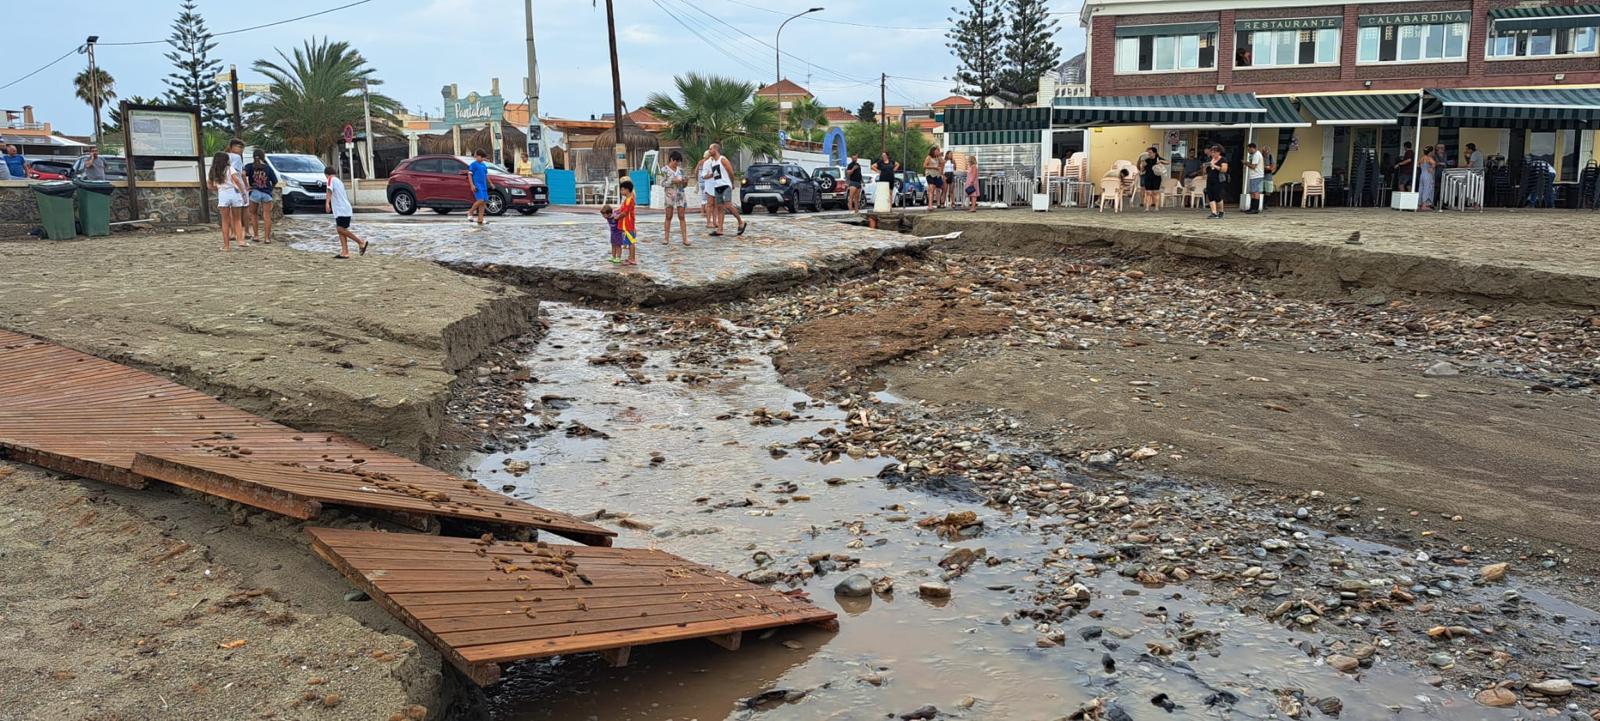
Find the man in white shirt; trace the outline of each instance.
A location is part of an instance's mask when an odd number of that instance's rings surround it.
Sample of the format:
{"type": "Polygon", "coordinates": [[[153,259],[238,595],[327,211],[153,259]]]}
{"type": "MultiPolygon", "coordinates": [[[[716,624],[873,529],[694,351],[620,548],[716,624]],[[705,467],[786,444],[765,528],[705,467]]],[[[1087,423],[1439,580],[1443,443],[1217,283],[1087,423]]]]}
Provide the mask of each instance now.
{"type": "Polygon", "coordinates": [[[325,198],[325,210],[333,215],[336,223],[336,231],[340,244],[340,252],[334,255],[334,259],[349,259],[348,244],[351,239],[357,243],[359,254],[365,255],[369,244],[358,237],[350,230],[353,208],[348,198],[344,185],[336,173],[334,165],[325,166],[325,177],[327,190],[325,198]]]}
{"type": "Polygon", "coordinates": [[[1265,159],[1255,143],[1249,143],[1247,147],[1247,152],[1245,161],[1247,190],[1250,196],[1251,207],[1243,212],[1247,214],[1257,214],[1261,212],[1262,202],[1262,192],[1265,176],[1265,159]]]}

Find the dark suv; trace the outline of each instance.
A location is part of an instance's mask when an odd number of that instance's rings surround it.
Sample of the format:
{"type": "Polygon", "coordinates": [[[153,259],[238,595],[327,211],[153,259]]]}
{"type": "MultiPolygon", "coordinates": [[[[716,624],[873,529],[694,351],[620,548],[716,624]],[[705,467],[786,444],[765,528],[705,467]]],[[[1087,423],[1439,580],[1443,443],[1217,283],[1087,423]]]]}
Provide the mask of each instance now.
{"type": "Polygon", "coordinates": [[[796,213],[802,207],[812,211],[821,211],[822,195],[816,180],[810,177],[800,166],[789,163],[766,163],[750,165],[741,182],[740,196],[742,213],[749,214],[755,205],[764,205],[770,213],[776,213],[780,206],[785,208],[791,213],[796,213]]]}
{"type": "MultiPolygon", "coordinates": [[[[405,160],[389,175],[387,192],[388,200],[396,212],[402,215],[411,215],[420,207],[430,207],[435,213],[446,214],[453,210],[470,208],[473,202],[473,194],[468,167],[473,159],[463,156],[441,155],[422,155],[405,160]]],[[[546,184],[533,179],[513,174],[496,164],[489,163],[489,195],[486,212],[498,216],[513,208],[525,215],[533,214],[550,203],[546,184]]]]}

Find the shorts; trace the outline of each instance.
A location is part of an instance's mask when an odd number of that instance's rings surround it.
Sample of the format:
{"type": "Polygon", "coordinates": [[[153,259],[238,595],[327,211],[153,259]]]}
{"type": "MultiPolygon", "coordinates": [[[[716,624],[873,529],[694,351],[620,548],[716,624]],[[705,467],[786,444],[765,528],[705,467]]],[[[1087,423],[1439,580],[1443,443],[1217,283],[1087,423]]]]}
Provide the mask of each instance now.
{"type": "Polygon", "coordinates": [[[487,202],[489,198],[487,190],[475,188],[474,191],[474,200],[477,202],[487,202]]]}
{"type": "Polygon", "coordinates": [[[669,209],[687,207],[687,200],[686,195],[682,189],[676,188],[666,188],[664,194],[665,207],[669,209]]]}
{"type": "Polygon", "coordinates": [[[848,187],[855,189],[861,189],[863,186],[863,182],[860,180],[849,180],[848,183],[848,187]]]}
{"type": "Polygon", "coordinates": [[[1253,194],[1262,192],[1263,185],[1265,178],[1262,176],[1248,179],[1247,184],[1248,184],[1247,191],[1248,192],[1253,194]]]}
{"type": "Polygon", "coordinates": [[[1208,184],[1205,190],[1204,197],[1207,202],[1223,202],[1225,197],[1225,189],[1219,185],[1214,185],[1208,184]]]}
{"type": "Polygon", "coordinates": [[[943,174],[945,184],[953,188],[956,186],[955,172],[947,172],[943,174]]]}
{"type": "Polygon", "coordinates": [[[731,203],[731,186],[722,186],[714,189],[713,198],[715,203],[731,203]]]}
{"type": "Polygon", "coordinates": [[[335,218],[336,227],[342,229],[349,229],[351,224],[352,216],[339,216],[335,218]]]}
{"type": "Polygon", "coordinates": [[[229,189],[228,190],[220,191],[217,196],[217,207],[222,208],[241,208],[246,206],[245,198],[235,190],[229,189]]]}
{"type": "Polygon", "coordinates": [[[928,185],[933,188],[942,189],[944,186],[944,180],[942,176],[936,175],[928,175],[926,178],[928,185]]]}
{"type": "Polygon", "coordinates": [[[269,192],[258,190],[250,190],[249,199],[252,203],[270,203],[274,200],[273,195],[269,192]]]}

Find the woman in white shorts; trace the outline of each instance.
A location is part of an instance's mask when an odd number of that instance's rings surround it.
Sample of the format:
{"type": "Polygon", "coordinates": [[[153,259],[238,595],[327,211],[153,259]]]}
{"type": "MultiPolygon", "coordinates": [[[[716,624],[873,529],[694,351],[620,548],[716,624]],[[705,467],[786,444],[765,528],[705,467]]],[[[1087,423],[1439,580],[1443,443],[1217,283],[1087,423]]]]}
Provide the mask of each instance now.
{"type": "Polygon", "coordinates": [[[207,180],[210,187],[216,194],[223,236],[223,250],[230,251],[232,240],[237,240],[243,248],[242,210],[246,205],[245,194],[246,190],[242,175],[232,165],[228,153],[220,152],[214,155],[213,160],[207,180]]]}
{"type": "Polygon", "coordinates": [[[679,150],[669,151],[668,164],[660,170],[661,184],[664,190],[666,217],[664,225],[664,243],[670,244],[672,222],[675,212],[679,223],[683,245],[687,246],[691,245],[687,235],[686,219],[687,197],[689,180],[683,169],[683,156],[679,150]]]}

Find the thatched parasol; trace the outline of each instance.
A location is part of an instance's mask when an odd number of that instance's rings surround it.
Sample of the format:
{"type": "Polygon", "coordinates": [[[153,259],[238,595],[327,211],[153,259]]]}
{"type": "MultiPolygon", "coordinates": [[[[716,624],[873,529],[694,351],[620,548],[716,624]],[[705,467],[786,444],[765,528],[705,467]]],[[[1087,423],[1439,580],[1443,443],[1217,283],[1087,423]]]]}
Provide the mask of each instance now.
{"type": "MultiPolygon", "coordinates": [[[[622,137],[630,158],[645,151],[659,149],[659,140],[656,135],[641,128],[630,118],[624,115],[621,125],[622,137]]],[[[617,127],[614,125],[599,134],[593,143],[596,150],[609,151],[616,143],[616,135],[617,127]]]]}

